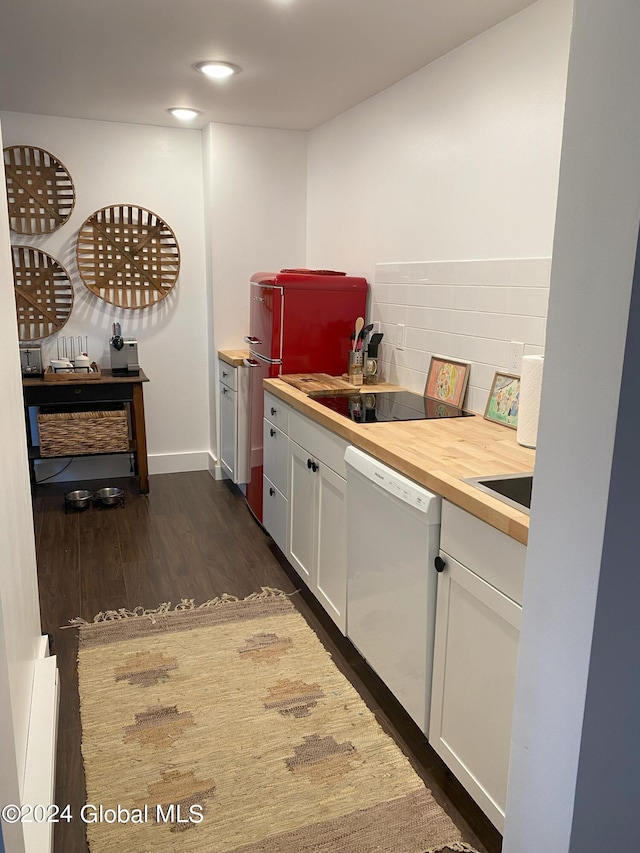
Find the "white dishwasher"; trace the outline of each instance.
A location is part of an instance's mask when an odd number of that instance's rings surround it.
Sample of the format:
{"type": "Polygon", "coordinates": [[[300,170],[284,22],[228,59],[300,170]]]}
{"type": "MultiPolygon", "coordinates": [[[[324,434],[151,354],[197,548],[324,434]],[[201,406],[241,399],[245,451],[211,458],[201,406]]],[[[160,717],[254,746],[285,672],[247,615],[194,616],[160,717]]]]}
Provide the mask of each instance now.
{"type": "Polygon", "coordinates": [[[347,541],[348,563],[347,598],[347,636],[425,734],[429,728],[437,575],[433,569],[434,559],[438,554],[441,508],[441,498],[350,445],[345,452],[347,476],[347,541]]]}

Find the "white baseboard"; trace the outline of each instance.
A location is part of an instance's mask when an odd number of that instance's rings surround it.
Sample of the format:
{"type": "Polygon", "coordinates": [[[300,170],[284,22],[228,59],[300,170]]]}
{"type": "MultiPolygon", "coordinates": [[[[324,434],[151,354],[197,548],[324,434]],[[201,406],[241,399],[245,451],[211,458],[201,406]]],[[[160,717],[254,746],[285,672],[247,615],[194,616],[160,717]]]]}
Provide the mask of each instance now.
{"type": "Polygon", "coordinates": [[[213,456],[213,454],[209,454],[209,460],[208,469],[210,474],[214,480],[220,480],[224,478],[224,472],[218,459],[213,456]]]}
{"type": "Polygon", "coordinates": [[[154,454],[148,456],[148,465],[150,474],[161,474],[208,470],[209,466],[209,459],[210,455],[208,451],[195,451],[197,452],[154,454]]]}
{"type": "MultiPolygon", "coordinates": [[[[46,808],[54,803],[59,697],[59,683],[56,656],[48,656],[48,638],[42,636],[38,653],[39,657],[35,661],[22,802],[32,806],[37,805],[46,808]]],[[[25,853],[50,853],[53,849],[53,822],[40,822],[34,813],[35,821],[23,823],[25,853]]]]}

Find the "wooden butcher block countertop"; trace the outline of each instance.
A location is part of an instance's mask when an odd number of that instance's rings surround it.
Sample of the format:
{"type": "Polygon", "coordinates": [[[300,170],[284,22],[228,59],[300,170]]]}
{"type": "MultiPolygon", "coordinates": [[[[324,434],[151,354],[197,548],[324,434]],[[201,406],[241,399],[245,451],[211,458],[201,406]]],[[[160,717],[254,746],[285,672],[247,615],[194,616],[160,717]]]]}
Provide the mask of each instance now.
{"type": "Polygon", "coordinates": [[[231,366],[236,367],[242,366],[245,358],[248,358],[250,354],[248,350],[218,350],[218,358],[231,366]]]}
{"type": "MultiPolygon", "coordinates": [[[[385,423],[357,424],[317,403],[305,393],[278,379],[263,380],[265,389],[317,423],[331,430],[364,451],[523,544],[527,544],[530,516],[464,482],[462,478],[530,472],[534,469],[535,452],[517,444],[515,430],[487,421],[480,414],[474,417],[385,423]]],[[[375,392],[377,386],[367,386],[364,390],[375,392]]]]}

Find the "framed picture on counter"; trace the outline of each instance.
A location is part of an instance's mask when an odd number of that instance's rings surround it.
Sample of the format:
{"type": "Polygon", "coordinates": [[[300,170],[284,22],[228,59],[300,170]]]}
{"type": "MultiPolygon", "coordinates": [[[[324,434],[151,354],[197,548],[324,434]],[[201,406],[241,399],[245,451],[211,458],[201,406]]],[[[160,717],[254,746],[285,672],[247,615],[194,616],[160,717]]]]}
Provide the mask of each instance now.
{"type": "Polygon", "coordinates": [[[432,356],[424,392],[424,396],[432,400],[449,404],[457,408],[462,408],[469,376],[470,364],[465,362],[456,361],[437,356],[432,356]]]}
{"type": "Polygon", "coordinates": [[[520,388],[520,376],[504,373],[497,371],[494,377],[484,414],[485,419],[513,428],[517,428],[520,388]]]}

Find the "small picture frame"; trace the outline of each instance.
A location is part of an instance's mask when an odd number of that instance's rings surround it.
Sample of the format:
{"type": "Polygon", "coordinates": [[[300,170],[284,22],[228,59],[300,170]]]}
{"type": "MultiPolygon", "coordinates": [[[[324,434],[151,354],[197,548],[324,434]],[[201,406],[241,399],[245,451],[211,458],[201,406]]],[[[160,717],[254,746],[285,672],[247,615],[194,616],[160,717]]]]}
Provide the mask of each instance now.
{"type": "Polygon", "coordinates": [[[424,392],[426,398],[443,403],[447,403],[459,409],[462,409],[470,371],[470,363],[462,362],[437,356],[432,356],[424,392]]]}
{"type": "Polygon", "coordinates": [[[484,414],[485,419],[516,429],[517,428],[520,387],[520,376],[497,371],[494,377],[484,414]]]}

